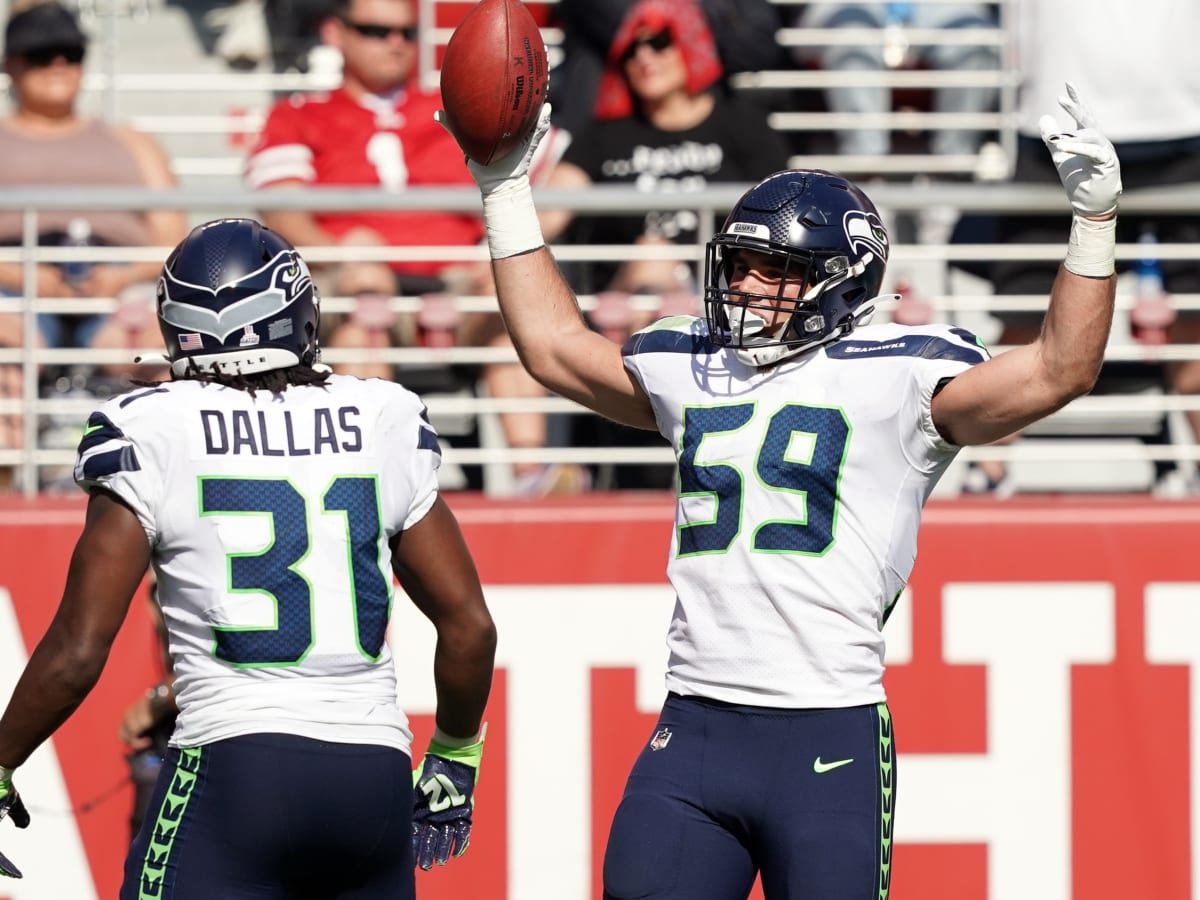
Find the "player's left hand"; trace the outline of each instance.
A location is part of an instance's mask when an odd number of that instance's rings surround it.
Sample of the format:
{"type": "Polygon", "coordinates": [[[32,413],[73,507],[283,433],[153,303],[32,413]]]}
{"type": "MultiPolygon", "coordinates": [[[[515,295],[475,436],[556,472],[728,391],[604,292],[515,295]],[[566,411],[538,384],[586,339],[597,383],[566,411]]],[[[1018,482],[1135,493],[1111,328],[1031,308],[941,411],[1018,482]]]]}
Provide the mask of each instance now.
{"type": "Polygon", "coordinates": [[[468,848],[472,823],[474,789],[477,782],[486,728],[485,724],[477,742],[463,747],[449,747],[435,739],[430,741],[420,770],[414,773],[414,790],[415,796],[412,834],[415,864],[425,871],[431,869],[434,863],[445,865],[451,856],[461,856],[468,848]]]}
{"type": "Polygon", "coordinates": [[[1112,143],[1099,131],[1095,118],[1081,99],[1074,84],[1067,82],[1067,96],[1058,98],[1061,106],[1074,120],[1076,131],[1062,131],[1053,116],[1045,115],[1039,121],[1040,131],[1076,215],[1095,218],[1108,216],[1115,212],[1122,187],[1119,162],[1112,143]]]}
{"type": "MultiPolygon", "coordinates": [[[[11,777],[11,770],[0,768],[4,774],[0,775],[0,821],[9,816],[17,828],[26,828],[30,823],[30,816],[12,782],[11,777]]],[[[0,876],[21,878],[22,874],[18,868],[2,854],[0,854],[0,876]]]]}

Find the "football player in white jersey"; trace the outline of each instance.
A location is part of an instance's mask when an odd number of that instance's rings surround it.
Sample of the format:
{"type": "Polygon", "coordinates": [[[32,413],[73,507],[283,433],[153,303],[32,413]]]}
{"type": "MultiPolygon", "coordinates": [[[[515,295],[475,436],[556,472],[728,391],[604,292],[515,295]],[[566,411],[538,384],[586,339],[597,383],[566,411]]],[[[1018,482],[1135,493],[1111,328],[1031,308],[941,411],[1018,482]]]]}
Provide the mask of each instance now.
{"type": "Polygon", "coordinates": [[[114,397],[89,417],[79,448],[74,477],[91,495],[57,615],[33,654],[0,721],[0,816],[29,824],[11,772],[68,717],[93,686],[148,564],[154,568],[174,672],[178,719],[144,826],[130,848],[120,897],[186,900],[286,897],[392,900],[415,897],[414,863],[426,868],[466,849],[483,741],[480,725],[492,678],[496,635],[471,556],[437,485],[439,446],[419,397],[394,383],[335,375],[318,361],[318,298],[305,264],[290,243],[251,219],[224,219],[197,226],[166,260],[158,288],[158,314],[173,378],[114,397]],[[395,671],[386,637],[393,596],[392,574],[435,627],[436,729],[414,789],[408,720],[397,704],[395,671]]]}
{"type": "Polygon", "coordinates": [[[990,443],[1048,414],[1091,389],[1099,372],[1114,307],[1115,210],[1121,187],[1117,157],[1070,86],[1062,104],[1075,122],[1065,133],[1047,116],[1043,133],[1074,211],[1070,240],[1037,341],[991,359],[971,333],[949,326],[869,325],[889,254],[888,235],[869,197],[844,178],[824,171],[785,171],[771,175],[745,193],[707,248],[703,317],[665,318],[618,346],[589,329],[541,236],[525,171],[547,117],[526,146],[488,167],[469,164],[481,188],[500,309],[525,367],[547,388],[628,426],[658,430],[676,450],[679,498],[666,572],[678,597],[668,635],[667,698],[657,725],[635,765],[611,828],[603,869],[605,898],[745,900],[759,874],[768,900],[883,900],[888,896],[895,775],[891,722],[884,695],[882,624],[913,569],[921,507],[961,446],[990,443]]]}

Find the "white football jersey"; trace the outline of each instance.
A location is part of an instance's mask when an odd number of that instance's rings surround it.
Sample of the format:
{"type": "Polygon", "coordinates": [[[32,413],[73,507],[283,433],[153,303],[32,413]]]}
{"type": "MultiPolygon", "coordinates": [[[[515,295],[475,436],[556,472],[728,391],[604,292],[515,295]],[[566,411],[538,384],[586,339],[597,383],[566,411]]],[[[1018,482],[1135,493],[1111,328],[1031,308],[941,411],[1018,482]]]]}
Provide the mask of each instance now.
{"type": "Polygon", "coordinates": [[[932,423],[930,405],[935,386],[989,357],[971,333],[942,325],[912,329],[890,324],[862,327],[844,339],[766,368],[751,367],[709,339],[705,320],[675,316],[634,335],[624,347],[624,363],[649,395],[660,430],[677,452],[679,495],[667,574],[678,597],[669,633],[668,690],[733,703],[786,708],[828,708],[884,701],[882,621],[909,577],[914,562],[921,508],[959,448],[944,441],[932,423]]]}
{"type": "Polygon", "coordinates": [[[247,733],[280,732],[335,742],[383,744],[409,752],[412,736],[396,698],[395,671],[385,636],[393,595],[389,540],[427,514],[437,496],[438,443],[419,397],[397,384],[335,375],[323,386],[291,387],[279,394],[250,392],[187,379],[135,390],[104,403],[89,419],[76,460],[75,479],[85,489],[100,487],[116,494],[136,513],[151,544],[180,710],[172,745],[191,747],[247,733]]]}

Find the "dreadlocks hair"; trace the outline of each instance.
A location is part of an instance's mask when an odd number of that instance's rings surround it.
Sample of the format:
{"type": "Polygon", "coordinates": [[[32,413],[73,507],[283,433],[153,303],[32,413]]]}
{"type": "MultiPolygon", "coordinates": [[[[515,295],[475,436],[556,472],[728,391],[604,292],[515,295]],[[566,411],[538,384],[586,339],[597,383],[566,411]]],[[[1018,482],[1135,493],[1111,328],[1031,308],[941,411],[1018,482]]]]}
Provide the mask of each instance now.
{"type": "MultiPolygon", "coordinates": [[[[232,373],[221,371],[215,361],[206,369],[202,369],[189,357],[187,372],[181,376],[173,376],[171,380],[187,379],[247,391],[253,398],[259,390],[271,393],[281,393],[291,386],[324,386],[332,373],[327,367],[316,368],[301,364],[285,368],[247,374],[239,371],[232,373]]],[[[159,381],[145,381],[131,379],[133,384],[142,387],[155,387],[163,383],[159,381]]]]}

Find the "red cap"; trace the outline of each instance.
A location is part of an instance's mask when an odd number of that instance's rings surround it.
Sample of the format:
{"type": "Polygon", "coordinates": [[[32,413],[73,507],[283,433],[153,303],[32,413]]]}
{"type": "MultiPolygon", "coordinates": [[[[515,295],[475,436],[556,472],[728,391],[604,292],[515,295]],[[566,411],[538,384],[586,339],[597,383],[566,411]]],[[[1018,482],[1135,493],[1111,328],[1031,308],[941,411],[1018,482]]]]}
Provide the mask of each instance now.
{"type": "Polygon", "coordinates": [[[669,28],[675,46],[682,52],[688,74],[687,89],[693,95],[707,89],[722,77],[723,70],[711,28],[699,3],[694,0],[639,0],[628,11],[610,47],[605,70],[601,81],[595,112],[596,119],[605,120],[628,117],[636,110],[623,70],[622,57],[640,30],[647,29],[658,31],[669,28]]]}

